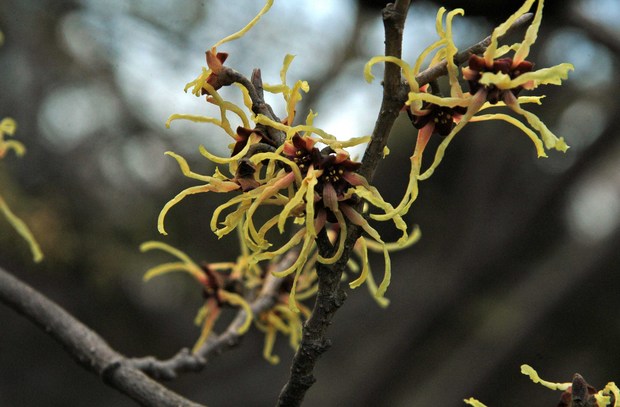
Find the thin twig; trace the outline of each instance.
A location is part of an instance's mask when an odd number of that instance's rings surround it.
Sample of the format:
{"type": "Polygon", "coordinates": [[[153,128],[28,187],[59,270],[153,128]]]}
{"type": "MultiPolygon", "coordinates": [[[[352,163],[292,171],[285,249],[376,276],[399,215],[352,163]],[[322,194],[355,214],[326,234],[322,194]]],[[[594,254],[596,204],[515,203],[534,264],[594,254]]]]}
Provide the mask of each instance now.
{"type": "MultiPolygon", "coordinates": [[[[240,310],[236,316],[223,333],[218,335],[212,334],[204,345],[193,355],[188,348],[184,348],[171,358],[166,360],[159,360],[152,356],[131,359],[130,362],[132,366],[155,378],[167,380],[175,379],[179,373],[201,371],[206,365],[209,359],[237,346],[243,336],[238,333],[240,328],[246,320],[246,314],[245,310],[240,310]]],[[[257,297],[249,304],[254,315],[256,316],[273,308],[276,303],[279,291],[284,279],[275,277],[271,273],[284,270],[291,266],[298,256],[298,251],[290,251],[278,261],[271,264],[261,290],[257,297]]]]}
{"type": "Polygon", "coordinates": [[[164,407],[174,407],[178,406],[197,407],[202,406],[175,393],[153,380],[141,371],[128,364],[124,356],[113,349],[96,333],[76,319],[61,307],[31,287],[4,270],[0,267],[0,301],[21,314],[59,342],[72,357],[83,367],[101,377],[105,383],[130,397],[143,406],[164,407]]]}

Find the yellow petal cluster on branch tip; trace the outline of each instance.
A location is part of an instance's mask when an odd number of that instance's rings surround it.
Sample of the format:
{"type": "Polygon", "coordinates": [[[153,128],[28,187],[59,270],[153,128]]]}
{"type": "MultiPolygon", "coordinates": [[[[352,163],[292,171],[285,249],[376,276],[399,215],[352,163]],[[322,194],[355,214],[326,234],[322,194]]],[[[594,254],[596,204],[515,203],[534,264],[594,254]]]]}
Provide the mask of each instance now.
{"type": "Polygon", "coordinates": [[[249,268],[249,262],[242,256],[235,262],[218,263],[208,264],[203,268],[198,265],[185,253],[164,242],[154,241],[146,241],[140,247],[140,251],[160,250],[169,254],[179,260],[158,265],[147,270],[143,278],[148,281],[155,277],[173,272],[184,272],[190,274],[201,286],[205,293],[205,303],[200,309],[196,319],[197,324],[202,326],[201,333],[193,349],[194,353],[198,351],[210,334],[221,312],[221,303],[227,303],[245,311],[245,318],[243,322],[238,328],[237,333],[241,335],[247,332],[253,319],[253,313],[247,301],[241,295],[226,290],[224,280],[234,278],[243,278],[249,274],[244,270],[238,268],[249,268]],[[228,274],[223,271],[230,271],[228,274]]]}
{"type": "MultiPolygon", "coordinates": [[[[542,97],[523,97],[516,95],[522,90],[530,90],[542,85],[560,85],[568,76],[568,72],[574,69],[572,64],[566,63],[533,71],[533,64],[525,60],[536,39],[541,22],[544,0],[526,0],[520,8],[503,23],[493,30],[490,43],[482,57],[473,55],[468,66],[460,70],[470,86],[470,92],[464,92],[459,81],[459,67],[453,62],[458,50],[453,42],[452,21],[455,16],[464,14],[462,8],[447,12],[443,7],[439,9],[436,19],[436,29],[439,39],[423,50],[412,67],[400,58],[381,56],[372,57],[365,66],[364,75],[367,81],[372,81],[371,66],[380,62],[397,64],[409,86],[409,93],[405,108],[418,130],[418,136],[414,152],[410,159],[411,163],[408,186],[401,201],[395,208],[396,213],[404,216],[418,196],[418,181],[429,178],[441,162],[449,144],[468,122],[500,120],[511,124],[524,132],[534,143],[538,157],[547,157],[545,149],[554,149],[564,152],[569,148],[563,138],[557,136],[534,114],[520,106],[525,103],[541,103],[542,97]],[[415,79],[430,56],[429,68],[445,63],[450,89],[448,96],[442,96],[437,88],[430,94],[427,85],[420,87],[415,79]],[[520,17],[527,13],[536,1],[538,1],[534,16],[521,42],[499,47],[498,41],[520,17]],[[431,135],[438,132],[445,136],[437,150],[433,162],[427,170],[422,169],[422,154],[431,135]],[[438,122],[441,114],[453,119],[451,131],[443,125],[440,129],[438,122]],[[501,112],[480,114],[484,109],[507,108],[518,116],[514,116],[501,112]],[[514,52],[514,57],[501,59],[509,52],[514,52]]],[[[380,220],[382,215],[376,215],[380,220]]]]}

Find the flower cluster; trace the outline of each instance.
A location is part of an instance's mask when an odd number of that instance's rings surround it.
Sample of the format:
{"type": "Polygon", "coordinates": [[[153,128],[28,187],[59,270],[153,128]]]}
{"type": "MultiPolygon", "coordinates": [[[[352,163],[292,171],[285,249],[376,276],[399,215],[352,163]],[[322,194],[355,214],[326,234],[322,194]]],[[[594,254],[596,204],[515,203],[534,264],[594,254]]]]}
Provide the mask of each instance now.
{"type": "MultiPolygon", "coordinates": [[[[36,240],[27,225],[16,215],[12,211],[2,196],[0,194],[0,211],[16,231],[28,242],[34,261],[39,263],[43,258],[43,254],[36,240]]],[[[0,121],[0,159],[4,158],[9,151],[13,150],[17,156],[22,157],[25,153],[25,148],[23,144],[15,140],[6,140],[4,136],[13,136],[17,126],[15,121],[11,118],[5,118],[0,121]]]]}
{"type": "Polygon", "coordinates": [[[542,97],[519,96],[521,92],[545,84],[560,84],[573,65],[565,64],[535,71],[532,63],[525,60],[536,37],[542,16],[543,0],[539,0],[535,14],[522,42],[499,48],[498,41],[515,21],[526,13],[537,0],[527,0],[519,10],[493,31],[490,44],[483,55],[472,55],[467,67],[461,68],[454,61],[458,52],[452,37],[452,20],[464,10],[447,12],[442,7],[437,14],[436,27],[439,39],[424,50],[412,67],[400,58],[385,56],[373,57],[365,67],[365,78],[372,80],[371,67],[380,61],[400,65],[409,91],[404,109],[418,131],[406,192],[398,205],[392,206],[359,172],[362,165],[350,156],[346,148],[368,142],[370,135],[342,141],[314,125],[315,113],[310,111],[303,121],[297,117],[297,104],[310,89],[307,81],[297,80],[291,87],[286,76],[294,56],[285,55],[278,84],[263,84],[260,71],[256,68],[249,79],[226,65],[230,55],[216,50],[219,46],[244,35],[273,4],[269,0],[257,16],[242,30],[220,41],[206,51],[206,68],[184,88],[196,96],[202,96],[220,112],[217,117],[182,114],[173,114],[165,125],[180,119],[217,126],[232,139],[229,156],[220,157],[199,146],[200,154],[216,165],[212,175],[193,172],[184,157],[172,152],[165,153],[174,158],[185,176],[201,183],[182,191],[163,206],[158,219],[158,230],[165,235],[165,219],[171,208],[190,195],[208,193],[226,194],[228,200],[215,209],[210,220],[210,228],[221,239],[236,230],[241,242],[242,255],[235,264],[227,264],[229,274],[220,274],[213,264],[200,268],[175,249],[150,242],[144,249],[155,248],[165,250],[182,260],[150,270],[146,278],[172,270],[186,270],[202,284],[206,299],[202,314],[203,331],[199,343],[206,339],[224,303],[249,310],[247,299],[259,292],[266,279],[263,262],[275,262],[293,253],[294,260],[270,274],[286,281],[279,292],[276,306],[258,315],[247,314],[266,335],[264,354],[268,361],[277,362],[272,350],[277,332],[289,336],[291,346],[296,347],[300,340],[302,321],[309,311],[297,301],[315,295],[317,288],[316,268],[344,267],[345,244],[352,224],[364,231],[351,252],[358,257],[346,260],[351,289],[365,284],[380,305],[387,305],[385,294],[391,279],[390,252],[407,247],[419,240],[419,229],[408,227],[403,218],[418,196],[418,181],[429,178],[439,164],[450,141],[471,121],[502,120],[517,126],[533,140],[539,156],[545,156],[545,149],[567,150],[563,139],[556,137],[535,115],[520,107],[526,103],[540,103],[542,97]],[[449,96],[443,97],[436,82],[418,83],[417,78],[426,59],[432,55],[430,65],[445,64],[450,87],[449,96]],[[444,137],[430,167],[422,172],[422,155],[433,133],[444,137]],[[384,275],[379,284],[375,283],[368,261],[369,251],[381,252],[384,257],[384,275]],[[401,236],[396,242],[386,242],[371,222],[389,222],[401,236]],[[285,108],[281,119],[265,101],[264,92],[283,96],[285,108]],[[233,85],[240,90],[243,103],[238,105],[224,98],[218,90],[233,85]],[[525,119],[526,124],[505,113],[480,114],[484,109],[506,107],[525,119]],[[247,290],[228,291],[229,281],[240,282],[247,290]],[[461,87],[461,76],[469,84],[468,92],[461,87]]]}
{"type": "Polygon", "coordinates": [[[340,260],[344,251],[349,225],[358,225],[368,236],[359,238],[354,251],[364,264],[360,268],[352,258],[347,262],[352,274],[359,273],[349,285],[354,288],[365,283],[380,305],[388,305],[384,295],[390,281],[390,252],[413,244],[420,236],[418,228],[409,233],[405,221],[368,181],[357,172],[361,164],[351,158],[345,148],[368,142],[370,137],[359,137],[343,142],[312,124],[317,114],[310,111],[303,121],[297,119],[297,104],[309,90],[307,81],[297,80],[292,86],[288,84],[287,73],[293,59],[292,55],[285,56],[278,84],[263,84],[259,70],[255,70],[249,79],[225,65],[229,54],[217,51],[217,47],[244,34],[272,6],[269,0],[257,17],[241,31],[218,42],[206,52],[207,66],[196,79],[187,84],[185,90],[196,96],[202,96],[219,110],[219,117],[182,114],[173,114],[165,125],[180,119],[214,125],[224,131],[232,140],[229,157],[216,156],[200,145],[200,154],[216,165],[213,175],[205,175],[193,172],[184,157],[172,152],[165,153],[175,159],[184,175],[202,183],[185,189],[164,205],[158,219],[159,232],[166,235],[165,220],[169,210],[189,195],[208,193],[228,194],[229,199],[214,210],[210,222],[211,230],[221,239],[235,230],[240,239],[242,254],[236,263],[226,263],[221,267],[212,263],[200,268],[181,252],[162,243],[146,242],[142,250],[161,249],[178,258],[182,262],[167,263],[149,270],[144,279],[171,271],[185,271],[192,275],[203,287],[206,302],[199,313],[202,332],[194,351],[204,343],[225,304],[249,310],[248,300],[257,296],[266,285],[268,267],[261,265],[268,261],[277,261],[293,254],[294,260],[286,262],[287,266],[271,270],[271,276],[283,279],[275,306],[257,315],[246,312],[248,323],[243,325],[245,332],[252,318],[256,326],[265,333],[264,357],[274,364],[279,359],[271,353],[277,333],[288,336],[291,346],[296,348],[299,344],[303,319],[307,318],[309,311],[300,301],[315,295],[317,291],[317,268],[319,263],[328,267],[340,260]],[[397,243],[385,243],[367,217],[382,216],[382,221],[390,221],[401,234],[397,243]],[[385,260],[385,272],[380,284],[376,284],[368,264],[368,250],[382,252],[385,260]],[[263,92],[281,95],[285,104],[284,119],[279,118],[264,100],[263,92]],[[224,99],[219,92],[221,87],[236,85],[244,98],[241,106],[224,99]],[[228,290],[232,281],[239,283],[236,290],[228,290]],[[283,244],[277,244],[285,233],[288,237],[283,244]],[[323,245],[321,250],[316,240],[322,236],[323,245]],[[380,213],[369,213],[372,207],[380,213]]]}
{"type": "Polygon", "coordinates": [[[200,76],[186,86],[196,95],[207,95],[207,101],[217,106],[220,111],[220,118],[178,114],[169,117],[168,125],[177,118],[214,124],[226,132],[233,140],[230,157],[219,157],[200,147],[201,154],[214,163],[228,165],[228,175],[218,166],[213,175],[204,175],[193,172],[184,158],[172,152],[166,153],[177,161],[184,175],[205,183],[184,190],[166,204],[159,215],[158,230],[166,235],[164,220],[169,210],[189,195],[209,192],[232,193],[232,197],[213,212],[210,224],[212,230],[220,238],[240,229],[245,244],[253,253],[251,261],[255,263],[274,259],[295,248],[299,251],[297,260],[289,267],[274,274],[279,277],[295,275],[289,305],[292,310],[298,311],[297,303],[294,299],[296,282],[309,258],[317,249],[316,238],[322,232],[336,231],[338,236],[330,240],[334,247],[329,257],[324,253],[316,255],[316,261],[328,265],[338,261],[343,253],[348,224],[360,226],[372,241],[382,246],[385,260],[385,275],[374,295],[383,297],[390,280],[389,248],[365,217],[368,207],[376,208],[383,213],[369,215],[377,220],[391,221],[402,234],[399,246],[411,241],[404,220],[368,181],[356,172],[361,164],[351,159],[345,148],[369,141],[369,137],[354,138],[346,142],[340,142],[333,136],[312,125],[316,114],[311,111],[302,124],[296,124],[296,105],[309,89],[308,83],[299,79],[292,87],[287,84],[287,71],[294,57],[289,54],[285,57],[280,76],[281,84],[271,85],[262,83],[259,71],[255,71],[251,81],[224,65],[228,56],[212,47],[206,54],[208,69],[204,69],[200,76]],[[280,120],[262,99],[258,89],[283,96],[286,107],[286,117],[280,120]],[[246,114],[243,108],[223,99],[217,89],[236,84],[242,93],[245,106],[251,115],[246,114]],[[288,233],[291,224],[300,226],[285,244],[275,248],[271,235],[288,233]],[[258,222],[257,212],[275,207],[279,210],[263,223],[258,222]],[[234,131],[229,117],[232,113],[242,124],[234,131]]]}
{"type": "Polygon", "coordinates": [[[534,142],[538,157],[547,157],[545,149],[554,149],[564,152],[569,148],[564,140],[555,136],[538,117],[520,106],[526,103],[541,103],[543,96],[533,97],[519,96],[522,90],[530,90],[544,84],[560,84],[574,68],[570,63],[564,63],[548,68],[534,70],[534,64],[526,59],[535,40],[541,23],[544,0],[539,0],[533,17],[522,41],[508,46],[499,46],[498,41],[519,18],[523,17],[537,0],[526,0],[522,6],[503,23],[494,29],[488,46],[482,55],[471,55],[466,67],[460,68],[454,61],[458,51],[452,38],[452,21],[455,16],[464,13],[461,8],[447,13],[442,7],[437,14],[436,29],[440,38],[423,51],[412,67],[401,59],[381,56],[371,59],[366,65],[365,74],[368,81],[372,80],[371,67],[378,62],[395,63],[401,67],[410,89],[405,108],[418,132],[417,142],[411,160],[410,178],[407,190],[401,202],[395,209],[400,215],[405,214],[418,195],[418,181],[429,178],[440,163],[450,142],[470,122],[493,120],[506,121],[523,131],[534,142]],[[443,97],[436,83],[432,84],[430,93],[428,85],[420,86],[416,79],[426,58],[434,53],[430,63],[431,68],[439,64],[446,64],[450,88],[450,96],[443,97]],[[422,172],[422,155],[430,138],[434,133],[444,137],[429,168],[422,172]],[[525,122],[505,113],[479,114],[485,109],[506,107],[523,118],[525,122]],[[460,84],[459,72],[470,88],[466,93],[460,84]],[[512,57],[505,56],[510,52],[514,52],[512,57]]]}
{"type": "MultiPolygon", "coordinates": [[[[609,382],[602,390],[598,391],[592,386],[587,383],[581,375],[577,374],[574,375],[572,382],[568,383],[557,383],[546,381],[540,378],[537,372],[530,366],[525,364],[521,366],[521,373],[529,377],[534,383],[538,383],[552,390],[558,390],[563,391],[558,407],[582,406],[601,407],[620,407],[620,390],[614,382],[609,382]]],[[[487,406],[474,398],[464,400],[465,403],[475,407],[485,407],[487,406]]]]}

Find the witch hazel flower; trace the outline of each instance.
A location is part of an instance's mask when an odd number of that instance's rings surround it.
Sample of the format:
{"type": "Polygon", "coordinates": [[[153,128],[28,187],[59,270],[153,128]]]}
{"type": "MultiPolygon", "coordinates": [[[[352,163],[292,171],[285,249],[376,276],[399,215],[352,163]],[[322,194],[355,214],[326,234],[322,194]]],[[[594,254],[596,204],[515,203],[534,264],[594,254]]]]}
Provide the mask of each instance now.
{"type": "Polygon", "coordinates": [[[572,382],[564,383],[557,383],[546,381],[540,378],[537,372],[530,366],[526,364],[521,366],[521,373],[529,377],[534,383],[538,383],[552,390],[559,390],[563,392],[560,398],[559,407],[581,406],[604,407],[620,407],[620,390],[614,382],[609,382],[602,390],[598,391],[592,386],[588,384],[582,376],[576,373],[573,377],[572,382]]]}
{"type": "MultiPolygon", "coordinates": [[[[443,98],[421,92],[409,94],[408,104],[418,101],[427,101],[446,107],[463,106],[468,109],[456,125],[439,146],[433,162],[429,168],[417,178],[421,180],[429,178],[443,158],[446,148],[457,133],[469,122],[489,120],[502,120],[514,125],[524,132],[534,143],[539,157],[546,157],[545,149],[554,149],[565,152],[568,147],[562,138],[555,136],[537,116],[521,107],[522,103],[535,103],[540,104],[543,97],[521,97],[517,95],[523,90],[530,90],[544,84],[560,85],[567,76],[569,71],[574,69],[570,63],[564,63],[548,68],[533,71],[533,64],[525,60],[537,37],[537,33],[541,23],[544,0],[539,0],[533,19],[527,30],[522,42],[502,47],[498,47],[498,39],[505,34],[515,21],[529,11],[536,0],[527,0],[515,13],[493,31],[490,43],[482,56],[472,55],[469,61],[469,66],[462,69],[463,77],[468,81],[470,88],[469,93],[464,93],[460,101],[458,97],[443,98]],[[483,109],[505,106],[525,119],[525,123],[512,116],[503,113],[485,114],[477,114],[483,109]],[[513,58],[504,56],[510,52],[514,52],[513,58]]],[[[452,75],[453,70],[448,69],[452,90],[457,90],[461,87],[452,75]]],[[[446,60],[451,62],[453,55],[447,51],[446,60]]],[[[446,34],[447,43],[453,43],[451,36],[446,34]]]]}
{"type": "Polygon", "coordinates": [[[467,66],[461,69],[453,62],[458,51],[454,43],[452,31],[452,19],[463,12],[462,8],[447,13],[443,7],[437,12],[436,29],[440,38],[422,52],[412,67],[404,61],[395,57],[380,56],[372,58],[365,67],[365,74],[368,81],[372,80],[370,67],[379,62],[395,63],[401,67],[403,75],[410,89],[404,110],[408,113],[415,127],[419,129],[415,150],[411,158],[411,167],[409,181],[405,195],[395,209],[400,215],[405,214],[418,196],[418,181],[428,179],[440,163],[450,142],[469,122],[492,120],[506,121],[523,131],[533,142],[539,157],[547,157],[545,149],[554,149],[565,152],[568,147],[563,139],[555,136],[537,116],[523,108],[521,104],[532,103],[541,104],[543,96],[518,96],[522,91],[534,89],[540,85],[549,84],[560,85],[573,67],[570,63],[564,63],[548,68],[534,70],[534,64],[526,60],[531,47],[535,42],[542,18],[544,0],[538,0],[536,11],[523,39],[520,43],[499,47],[498,41],[518,19],[528,12],[536,0],[527,0],[517,11],[493,31],[490,43],[482,56],[472,55],[467,66]],[[424,62],[429,55],[434,55],[430,62],[430,68],[445,62],[450,89],[449,96],[442,96],[435,82],[430,85],[419,86],[416,79],[424,62]],[[426,170],[422,171],[422,155],[430,138],[434,133],[444,137],[436,152],[433,162],[426,170]],[[523,121],[504,113],[480,114],[484,109],[505,107],[522,117],[523,121]],[[461,88],[460,73],[470,87],[467,93],[461,88]],[[505,56],[510,52],[514,52],[512,57],[505,56]]]}
{"type": "MultiPolygon", "coordinates": [[[[585,380],[581,375],[577,373],[573,375],[572,382],[557,383],[548,381],[541,379],[537,372],[530,365],[524,364],[521,367],[521,373],[529,377],[535,383],[537,383],[549,389],[562,391],[557,407],[620,407],[620,390],[614,382],[609,382],[602,390],[598,391],[585,380]]],[[[465,403],[474,407],[487,407],[486,405],[474,398],[464,399],[465,403]]]]}
{"type": "MultiPolygon", "coordinates": [[[[406,214],[418,195],[418,182],[421,172],[423,153],[432,135],[437,134],[443,137],[449,136],[466,113],[468,107],[472,102],[471,94],[462,91],[458,77],[458,68],[454,61],[454,57],[458,51],[452,39],[452,21],[456,15],[464,13],[462,9],[457,9],[446,13],[446,9],[442,7],[438,11],[436,18],[436,29],[439,39],[423,50],[412,67],[404,61],[398,58],[386,56],[378,56],[371,59],[365,66],[365,77],[368,82],[374,80],[370,70],[374,64],[381,62],[395,63],[400,66],[409,88],[409,97],[407,103],[403,108],[418,131],[416,143],[413,154],[410,158],[411,162],[408,185],[402,200],[394,209],[397,214],[406,214]],[[430,55],[435,55],[431,58],[430,67],[446,60],[450,90],[450,97],[442,97],[436,82],[430,85],[419,86],[416,77],[420,72],[424,62],[430,55]]],[[[379,215],[375,218],[382,220],[392,213],[384,215],[379,215]]]]}
{"type": "MultiPolygon", "coordinates": [[[[302,226],[287,243],[275,250],[258,252],[253,258],[256,262],[275,258],[301,244],[298,258],[288,269],[273,274],[280,278],[295,273],[289,306],[296,310],[295,296],[297,279],[315,248],[317,235],[325,228],[329,229],[331,224],[335,225],[338,235],[333,254],[328,258],[318,255],[316,261],[323,264],[333,264],[338,261],[343,253],[348,223],[359,226],[376,241],[385,246],[379,234],[358,210],[359,204],[363,200],[369,204],[386,212],[393,212],[392,206],[383,200],[378,191],[356,172],[361,164],[350,159],[348,153],[336,143],[323,139],[329,145],[320,151],[316,145],[318,141],[310,136],[296,133],[289,141],[285,142],[282,151],[288,165],[276,188],[284,189],[292,186],[295,192],[291,195],[279,214],[258,230],[250,227],[248,235],[256,243],[263,243],[266,232],[277,227],[281,234],[289,217],[302,226]]],[[[375,295],[382,298],[389,284],[391,267],[387,247],[383,250],[385,262],[385,275],[375,295]]],[[[404,244],[407,239],[407,226],[401,217],[396,214],[390,219],[403,234],[398,244],[404,244]]],[[[267,153],[260,158],[267,158],[271,153],[267,153]]],[[[252,207],[247,212],[251,216],[252,207]]]]}
{"type": "Polygon", "coordinates": [[[522,116],[530,126],[540,134],[544,148],[540,145],[540,139],[534,140],[539,157],[546,157],[544,149],[554,149],[564,152],[569,148],[564,140],[555,136],[537,116],[523,109],[517,96],[521,90],[531,90],[545,84],[561,85],[562,81],[567,79],[569,71],[574,70],[573,64],[567,63],[558,64],[552,67],[534,70],[534,64],[526,59],[532,46],[536,40],[541,22],[544,4],[544,0],[539,0],[533,19],[522,42],[508,47],[498,47],[498,37],[502,36],[515,21],[529,10],[536,0],[527,0],[519,10],[493,31],[490,45],[481,57],[472,54],[467,68],[463,68],[463,77],[470,83],[471,93],[485,95],[488,102],[493,105],[501,101],[514,112],[522,116]],[[503,57],[509,50],[513,50],[515,54],[511,57],[503,57]]]}
{"type": "MultiPolygon", "coordinates": [[[[225,306],[229,306],[244,309],[246,318],[238,330],[238,334],[243,334],[247,332],[253,319],[253,313],[247,301],[240,295],[232,291],[235,281],[242,279],[242,273],[239,269],[239,262],[213,263],[206,264],[202,267],[198,265],[187,255],[181,251],[163,242],[149,241],[139,246],[142,252],[158,249],[176,257],[177,261],[162,264],[149,269],[144,276],[144,281],[148,281],[157,276],[174,272],[184,272],[192,276],[203,289],[204,305],[200,308],[195,323],[202,327],[200,336],[193,348],[195,354],[206,341],[225,306]]],[[[244,262],[240,262],[242,268],[244,262]]]]}

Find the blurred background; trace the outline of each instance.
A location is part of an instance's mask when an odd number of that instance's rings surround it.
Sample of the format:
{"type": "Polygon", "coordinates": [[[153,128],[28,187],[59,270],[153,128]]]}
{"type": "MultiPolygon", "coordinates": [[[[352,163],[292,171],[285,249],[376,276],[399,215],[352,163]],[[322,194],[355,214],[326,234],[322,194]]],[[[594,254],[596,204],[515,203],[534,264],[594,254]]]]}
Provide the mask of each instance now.
{"type": "MultiPolygon", "coordinates": [[[[454,140],[435,176],[421,184],[421,194],[406,220],[420,225],[424,237],[414,248],[394,254],[389,309],[380,309],[364,288],[353,291],[328,332],[334,346],[317,364],[317,382],[305,398],[307,406],[461,406],[463,398],[474,396],[490,406],[554,406],[560,395],[534,384],[518,372],[522,362],[534,366],[545,380],[569,381],[577,371],[597,388],[620,378],[620,272],[620,113],[618,75],[620,3],[615,0],[547,0],[543,25],[530,57],[540,68],[567,61],[576,65],[564,87],[544,86],[532,93],[548,95],[543,106],[528,107],[572,147],[566,154],[553,151],[548,159],[537,159],[533,145],[523,133],[503,122],[472,123],[454,140]]],[[[199,144],[224,155],[230,138],[210,125],[175,121],[169,130],[163,126],[170,113],[215,114],[203,99],[184,93],[182,88],[200,73],[205,50],[222,37],[239,29],[262,7],[263,1],[153,0],[1,0],[0,27],[6,40],[0,50],[0,117],[11,116],[19,123],[16,138],[29,148],[22,160],[11,154],[0,162],[0,191],[14,211],[31,227],[47,258],[40,264],[33,264],[26,243],[0,218],[0,264],[62,305],[125,355],[168,357],[197,340],[198,332],[192,321],[202,299],[200,289],[185,275],[173,275],[142,283],[143,272],[170,258],[161,253],[138,253],[141,242],[157,238],[184,250],[198,261],[229,261],[237,255],[234,238],[218,241],[209,228],[210,211],[224,200],[215,194],[192,197],[173,208],[167,219],[168,237],[158,236],[155,219],[164,203],[192,182],[182,176],[174,160],[162,154],[169,149],[185,156],[197,173],[212,173],[213,167],[196,152],[199,144]]],[[[288,80],[307,79],[311,89],[302,102],[301,117],[311,108],[320,114],[314,123],[341,138],[370,135],[380,103],[380,80],[369,85],[361,78],[364,62],[383,52],[382,2],[366,0],[279,1],[246,38],[220,47],[231,54],[227,63],[246,75],[259,66],[266,82],[277,83],[284,54],[296,54],[288,80]]],[[[135,404],[74,363],[55,342],[6,307],[0,307],[0,406],[130,406],[135,404]]],[[[201,374],[185,374],[169,386],[190,399],[213,406],[272,406],[288,374],[292,351],[281,337],[275,350],[282,362],[273,367],[262,358],[263,335],[252,329],[239,348],[213,359],[201,374]]],[[[465,7],[466,17],[454,20],[457,45],[461,49],[483,38],[520,5],[521,1],[413,1],[405,32],[404,57],[411,62],[434,38],[436,7],[465,7]]],[[[416,133],[406,117],[399,118],[389,142],[392,153],[381,165],[374,181],[386,198],[396,203],[402,197],[416,133]]],[[[383,260],[379,255],[371,261],[380,277],[383,260]]],[[[223,91],[226,98],[239,98],[233,89],[223,91]]],[[[274,110],[282,112],[282,102],[273,97],[274,110]]]]}

